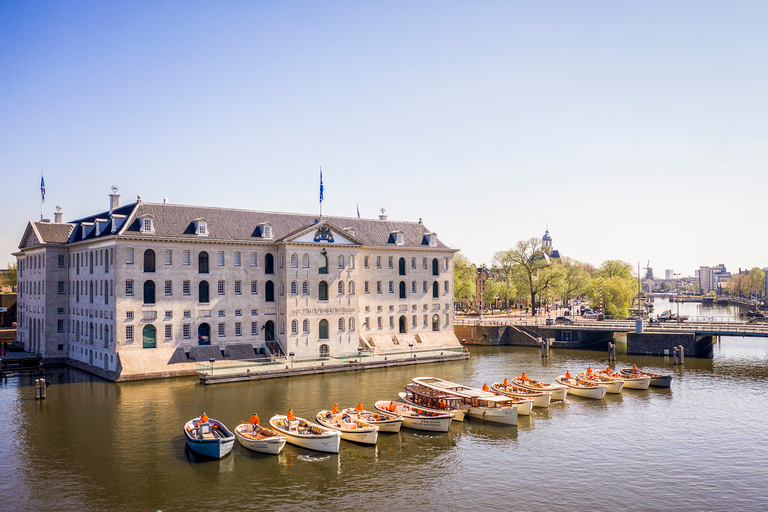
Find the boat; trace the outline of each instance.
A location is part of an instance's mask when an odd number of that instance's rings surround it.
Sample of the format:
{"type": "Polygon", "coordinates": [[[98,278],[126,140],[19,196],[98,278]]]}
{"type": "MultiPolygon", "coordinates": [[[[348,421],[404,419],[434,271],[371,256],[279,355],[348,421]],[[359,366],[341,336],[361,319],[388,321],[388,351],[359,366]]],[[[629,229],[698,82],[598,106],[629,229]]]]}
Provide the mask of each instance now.
{"type": "MultiPolygon", "coordinates": [[[[532,406],[537,407],[547,408],[551,400],[552,394],[548,392],[536,391],[509,384],[499,383],[493,383],[490,388],[497,393],[515,398],[520,398],[532,400],[532,406]]],[[[520,412],[520,408],[518,408],[518,413],[520,412]]]]}
{"type": "Polygon", "coordinates": [[[556,377],[556,381],[560,384],[566,386],[569,394],[592,399],[603,399],[607,391],[607,386],[580,378],[573,378],[567,375],[556,377]]]}
{"type": "Polygon", "coordinates": [[[247,423],[243,422],[235,428],[234,433],[239,443],[244,447],[250,450],[257,452],[276,455],[280,453],[286,444],[287,437],[278,433],[271,429],[263,427],[257,424],[247,423]]]}
{"type": "Polygon", "coordinates": [[[516,377],[512,379],[512,383],[517,386],[523,388],[535,391],[542,391],[551,393],[553,401],[564,400],[567,394],[568,388],[569,387],[558,384],[554,384],[528,378],[525,373],[520,377],[516,377]]]}
{"type": "Polygon", "coordinates": [[[394,413],[402,417],[402,426],[408,428],[418,430],[441,432],[447,432],[454,415],[451,413],[439,413],[431,412],[419,407],[400,402],[386,401],[377,401],[373,406],[378,410],[384,413],[394,413]]]}
{"type": "Polygon", "coordinates": [[[186,439],[186,443],[190,450],[198,454],[212,458],[219,459],[230,453],[234,445],[235,437],[229,429],[221,422],[212,418],[208,418],[204,413],[203,416],[192,419],[185,424],[184,431],[186,439]]]}
{"type": "Polygon", "coordinates": [[[341,433],[341,438],[347,441],[363,444],[375,445],[377,441],[379,427],[362,420],[341,412],[334,413],[327,410],[323,410],[317,413],[316,418],[317,422],[323,426],[341,433]]]}
{"type": "Polygon", "coordinates": [[[342,409],[341,412],[350,416],[364,421],[375,426],[379,427],[379,432],[394,433],[399,432],[403,422],[403,418],[400,415],[383,412],[373,412],[365,410],[359,411],[353,408],[342,409]]]}
{"type": "Polygon", "coordinates": [[[275,415],[269,421],[271,427],[279,433],[287,437],[287,442],[308,449],[322,452],[335,453],[339,452],[341,437],[341,433],[336,431],[308,421],[305,419],[297,417],[289,421],[285,415],[275,415]]]}
{"type": "Polygon", "coordinates": [[[648,376],[625,374],[621,374],[610,371],[610,368],[606,368],[606,370],[602,370],[595,373],[623,380],[624,384],[623,389],[630,389],[645,390],[649,387],[651,378],[648,376]]]}
{"type": "Polygon", "coordinates": [[[518,407],[514,399],[480,389],[474,388],[432,377],[419,377],[412,379],[414,383],[433,389],[449,393],[462,398],[462,407],[469,416],[477,419],[510,425],[517,425],[518,407]]]}
{"type": "Polygon", "coordinates": [[[464,422],[465,412],[462,407],[462,398],[416,384],[412,383],[405,386],[405,391],[399,393],[400,398],[404,401],[408,403],[433,412],[454,414],[454,421],[464,422]]]}
{"type": "Polygon", "coordinates": [[[616,394],[620,393],[624,385],[624,379],[609,376],[605,374],[593,372],[590,367],[590,369],[584,372],[580,372],[576,375],[580,378],[584,379],[606,386],[607,392],[609,393],[616,394]]]}
{"type": "Polygon", "coordinates": [[[620,370],[620,373],[624,375],[641,375],[650,377],[650,386],[659,387],[670,387],[673,376],[670,374],[662,374],[640,370],[635,367],[631,368],[624,368],[620,370]]]}

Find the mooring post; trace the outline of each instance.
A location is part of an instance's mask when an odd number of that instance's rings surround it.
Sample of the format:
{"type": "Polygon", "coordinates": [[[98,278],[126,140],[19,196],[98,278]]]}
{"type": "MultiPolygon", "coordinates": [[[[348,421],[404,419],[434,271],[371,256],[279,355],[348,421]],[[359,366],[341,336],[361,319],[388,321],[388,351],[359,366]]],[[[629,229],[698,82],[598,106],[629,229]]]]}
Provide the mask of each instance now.
{"type": "Polygon", "coordinates": [[[40,381],[39,379],[35,379],[35,399],[40,399],[40,381]]]}
{"type": "Polygon", "coordinates": [[[45,379],[41,377],[40,382],[40,398],[45,400],[46,396],[46,392],[47,384],[45,379]]]}
{"type": "Polygon", "coordinates": [[[549,357],[549,338],[540,338],[541,340],[542,354],[542,358],[546,358],[549,357]]]}
{"type": "Polygon", "coordinates": [[[677,365],[678,363],[679,352],[679,348],[677,347],[673,347],[673,365],[677,365]]]}
{"type": "Polygon", "coordinates": [[[679,364],[682,365],[684,364],[684,348],[681,344],[678,348],[679,348],[679,364]]]}

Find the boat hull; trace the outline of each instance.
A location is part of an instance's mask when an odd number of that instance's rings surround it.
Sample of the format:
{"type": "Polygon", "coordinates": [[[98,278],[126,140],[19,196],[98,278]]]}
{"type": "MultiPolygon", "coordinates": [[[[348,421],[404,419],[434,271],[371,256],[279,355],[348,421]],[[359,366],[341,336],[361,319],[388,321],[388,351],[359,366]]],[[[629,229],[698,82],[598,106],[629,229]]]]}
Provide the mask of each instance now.
{"type": "Polygon", "coordinates": [[[624,389],[646,390],[650,385],[651,381],[651,377],[624,377],[624,389]]]}
{"type": "Polygon", "coordinates": [[[518,406],[507,406],[500,408],[491,408],[467,406],[466,412],[470,417],[481,420],[507,425],[516,426],[518,423],[518,406]]]}
{"type": "Polygon", "coordinates": [[[199,417],[186,423],[184,431],[187,445],[190,450],[195,453],[210,458],[219,459],[224,457],[231,452],[235,441],[235,437],[221,422],[211,419],[208,421],[213,425],[218,425],[219,430],[223,428],[222,433],[228,434],[221,438],[207,439],[198,439],[193,436],[188,428],[194,427],[194,422],[199,421],[199,417]]]}
{"type": "Polygon", "coordinates": [[[343,440],[360,444],[375,445],[377,441],[379,428],[361,420],[355,420],[360,424],[354,423],[350,424],[349,428],[345,428],[342,424],[336,425],[341,422],[338,417],[343,417],[344,413],[338,413],[335,418],[329,411],[322,411],[317,414],[316,419],[322,426],[340,432],[343,440]]]}
{"type": "Polygon", "coordinates": [[[659,387],[671,387],[672,375],[665,375],[657,377],[651,377],[650,386],[659,387]]]}
{"type": "Polygon", "coordinates": [[[398,394],[401,399],[405,402],[409,404],[424,410],[432,412],[441,414],[450,413],[454,414],[453,420],[455,421],[464,422],[465,411],[462,409],[448,409],[444,410],[428,408],[423,406],[408,399],[406,392],[399,392],[398,394]]]}
{"type": "MultiPolygon", "coordinates": [[[[496,385],[495,383],[492,387],[493,391],[512,398],[518,398],[532,400],[532,406],[535,407],[548,408],[552,396],[551,393],[545,392],[538,392],[522,393],[506,390],[511,388],[506,388],[502,385],[496,385]]],[[[531,411],[529,407],[527,414],[522,411],[518,403],[518,414],[523,415],[529,415],[531,411]]]]}
{"type": "MultiPolygon", "coordinates": [[[[409,429],[426,431],[441,432],[448,432],[453,416],[452,414],[444,414],[435,417],[419,415],[410,415],[404,412],[402,406],[412,407],[406,404],[399,404],[395,402],[397,409],[397,413],[402,416],[403,421],[402,426],[409,429]]],[[[381,401],[375,403],[375,408],[380,411],[386,412],[386,408],[390,402],[388,401],[381,401]]]]}
{"type": "Polygon", "coordinates": [[[234,433],[239,443],[245,448],[256,452],[275,455],[279,454],[282,450],[287,442],[287,438],[281,435],[273,437],[259,438],[246,437],[250,434],[252,435],[251,425],[243,424],[235,429],[234,433]]]}
{"type": "MultiPolygon", "coordinates": [[[[340,432],[327,429],[318,425],[315,426],[328,431],[326,434],[316,435],[303,435],[280,426],[276,422],[277,419],[285,419],[285,416],[281,416],[277,415],[270,419],[270,424],[272,428],[282,435],[286,436],[288,443],[304,448],[316,451],[330,453],[338,453],[340,449],[341,436],[340,432]]],[[[309,422],[310,425],[315,425],[309,422]]]]}
{"type": "Polygon", "coordinates": [[[568,394],[591,399],[603,399],[607,391],[607,387],[601,384],[592,386],[581,386],[577,384],[574,385],[567,383],[562,384],[568,387],[568,394]]]}
{"type": "Polygon", "coordinates": [[[551,394],[551,400],[554,401],[565,400],[568,391],[568,387],[558,384],[548,384],[542,387],[535,387],[515,378],[514,383],[515,385],[532,391],[541,392],[547,392],[551,394]]]}
{"type": "Polygon", "coordinates": [[[381,419],[372,419],[372,417],[365,413],[369,411],[365,411],[361,414],[351,408],[345,409],[341,412],[345,413],[379,427],[379,432],[394,433],[399,432],[402,425],[402,418],[399,416],[381,412],[375,413],[370,413],[381,417],[381,419]]]}
{"type": "Polygon", "coordinates": [[[602,382],[598,383],[606,387],[607,393],[618,394],[622,391],[624,384],[624,380],[615,380],[617,381],[602,382]]]}

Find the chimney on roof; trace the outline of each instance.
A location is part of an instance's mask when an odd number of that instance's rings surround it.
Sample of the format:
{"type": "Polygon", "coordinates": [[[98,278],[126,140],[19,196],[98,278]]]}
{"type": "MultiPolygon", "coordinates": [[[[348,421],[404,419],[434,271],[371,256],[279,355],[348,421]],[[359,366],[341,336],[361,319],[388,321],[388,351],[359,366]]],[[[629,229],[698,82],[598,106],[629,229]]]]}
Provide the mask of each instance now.
{"type": "Polygon", "coordinates": [[[62,215],[64,215],[60,212],[58,211],[54,213],[54,223],[62,223],[62,215]]]}
{"type": "Polygon", "coordinates": [[[116,209],[119,207],[119,201],[120,195],[116,193],[112,193],[109,197],[110,197],[110,205],[109,212],[110,214],[116,209]]]}
{"type": "Polygon", "coordinates": [[[386,209],[382,208],[380,210],[379,220],[387,220],[387,216],[385,214],[385,210],[386,209]]]}

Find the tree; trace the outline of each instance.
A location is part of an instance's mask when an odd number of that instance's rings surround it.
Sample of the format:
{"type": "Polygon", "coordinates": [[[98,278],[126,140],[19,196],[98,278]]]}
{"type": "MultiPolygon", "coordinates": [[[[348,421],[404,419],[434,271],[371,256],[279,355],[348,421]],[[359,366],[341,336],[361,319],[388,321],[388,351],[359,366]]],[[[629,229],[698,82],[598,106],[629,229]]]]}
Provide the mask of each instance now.
{"type": "Polygon", "coordinates": [[[0,289],[8,287],[12,290],[15,290],[17,286],[17,269],[15,263],[9,263],[6,271],[0,271],[0,289]]]}
{"type": "Polygon", "coordinates": [[[500,297],[502,287],[501,283],[494,280],[495,279],[490,278],[485,280],[485,289],[482,295],[482,299],[486,305],[491,305],[491,311],[495,310],[496,299],[500,297]]]}
{"type": "Polygon", "coordinates": [[[751,294],[753,293],[758,296],[762,296],[764,291],[765,272],[757,267],[753,267],[749,272],[749,277],[751,288],[751,294]]]}
{"type": "MultiPolygon", "coordinates": [[[[613,276],[602,280],[602,298],[604,314],[610,317],[615,317],[626,318],[628,315],[628,310],[634,293],[625,280],[618,276],[613,276]]],[[[593,309],[599,307],[600,301],[600,278],[591,279],[587,292],[591,305],[593,309]]]]}
{"type": "Polygon", "coordinates": [[[563,273],[562,280],[563,298],[568,299],[575,298],[585,291],[589,283],[589,275],[585,269],[584,264],[569,258],[562,258],[561,261],[563,273]]]}
{"type": "Polygon", "coordinates": [[[547,269],[550,265],[550,259],[541,248],[541,239],[534,237],[527,240],[518,242],[514,248],[496,253],[493,258],[494,266],[503,278],[504,281],[511,280],[516,289],[530,297],[532,312],[535,316],[536,310],[536,299],[547,286],[547,269]]]}
{"type": "Polygon", "coordinates": [[[475,265],[471,263],[467,257],[460,253],[456,253],[453,258],[454,266],[454,297],[457,302],[471,302],[475,300],[476,292],[476,288],[477,270],[475,265]]]}

